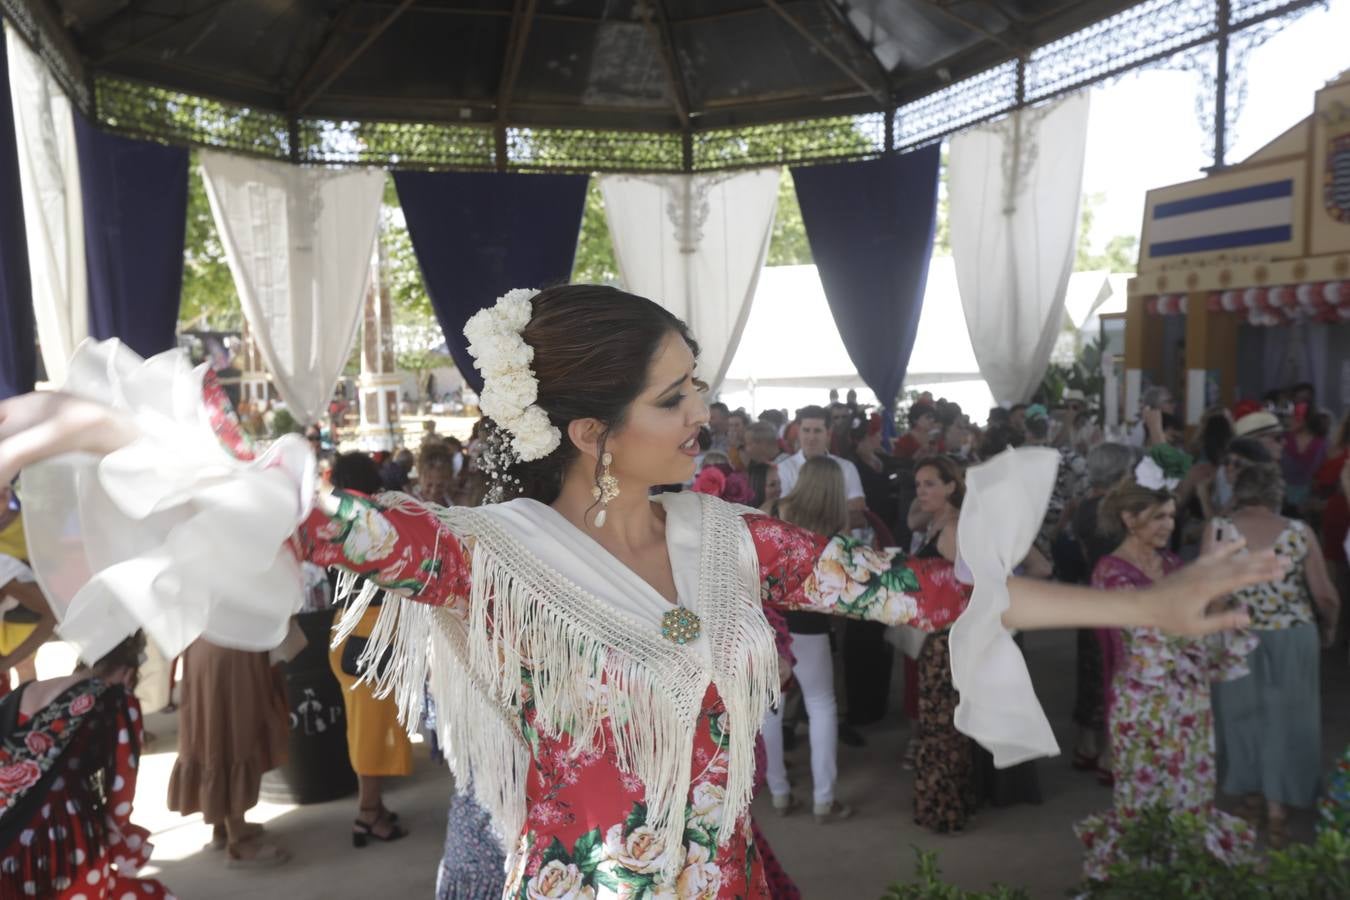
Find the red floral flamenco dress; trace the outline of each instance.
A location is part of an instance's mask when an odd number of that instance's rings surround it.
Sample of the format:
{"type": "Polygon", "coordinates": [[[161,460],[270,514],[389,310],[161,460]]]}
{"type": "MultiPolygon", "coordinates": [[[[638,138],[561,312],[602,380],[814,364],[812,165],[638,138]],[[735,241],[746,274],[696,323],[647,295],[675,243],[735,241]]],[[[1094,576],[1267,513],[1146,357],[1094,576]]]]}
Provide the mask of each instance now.
{"type": "Polygon", "coordinates": [[[135,872],[150,860],[149,831],[130,823],[142,731],[138,702],[122,688],[92,678],[72,685],[30,718],[17,712],[25,685],[0,703],[0,876],[0,898],[40,897],[61,900],[159,900],[173,897],[158,880],[135,877],[135,872]]]}
{"type": "MultiPolygon", "coordinates": [[[[545,721],[534,701],[541,677],[526,660],[521,667],[515,728],[524,748],[524,822],[504,843],[515,859],[504,896],[531,898],[579,898],[642,896],[659,898],[735,898],[770,896],[747,808],[732,808],[732,719],[715,679],[708,680],[693,715],[688,787],[682,809],[683,839],[674,847],[653,824],[648,786],[619,756],[626,698],[617,697],[613,675],[579,671],[596,705],[576,715],[600,719],[595,735],[578,740],[569,722],[545,721]]],[[[735,513],[752,539],[762,603],[773,610],[804,609],[936,629],[950,625],[964,609],[969,594],[945,560],[911,560],[878,552],[841,536],[828,540],[766,516],[735,513]]],[[[336,513],[313,513],[301,532],[306,554],[313,562],[342,567],[417,602],[403,608],[429,605],[470,622],[471,565],[481,557],[444,525],[436,513],[398,494],[370,498],[340,493],[336,513]]],[[[772,642],[769,628],[757,603],[754,617],[772,642]]],[[[710,497],[700,502],[731,508],[710,497]]],[[[475,785],[481,788],[486,780],[476,772],[475,785]]]]}

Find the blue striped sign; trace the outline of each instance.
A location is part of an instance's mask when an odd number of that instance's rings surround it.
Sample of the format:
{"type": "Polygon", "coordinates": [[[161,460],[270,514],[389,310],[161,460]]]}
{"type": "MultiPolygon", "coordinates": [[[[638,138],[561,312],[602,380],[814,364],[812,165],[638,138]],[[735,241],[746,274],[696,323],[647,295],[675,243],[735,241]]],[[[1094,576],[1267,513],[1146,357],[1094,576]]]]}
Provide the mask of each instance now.
{"type": "Polygon", "coordinates": [[[1158,204],[1153,208],[1149,230],[1149,255],[1154,258],[1253,247],[1287,242],[1293,239],[1294,209],[1294,183],[1291,178],[1203,194],[1158,204]]]}

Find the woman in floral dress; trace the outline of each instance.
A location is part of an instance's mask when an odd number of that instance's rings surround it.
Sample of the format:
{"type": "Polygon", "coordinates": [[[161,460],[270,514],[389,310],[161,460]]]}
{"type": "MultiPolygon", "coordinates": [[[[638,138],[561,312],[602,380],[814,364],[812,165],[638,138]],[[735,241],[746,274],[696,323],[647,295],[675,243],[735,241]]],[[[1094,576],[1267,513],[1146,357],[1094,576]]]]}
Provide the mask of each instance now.
{"type": "MultiPolygon", "coordinates": [[[[1173,812],[1191,813],[1204,819],[1206,847],[1219,859],[1234,863],[1251,855],[1255,836],[1248,824],[1215,808],[1216,777],[1215,742],[1210,697],[1211,684],[1247,675],[1246,658],[1256,639],[1244,633],[1229,633],[1212,640],[1168,636],[1153,628],[1122,628],[1123,657],[1114,677],[1110,723],[1114,770],[1113,809],[1084,819],[1074,829],[1085,847],[1084,877],[1105,881],[1110,866],[1123,854],[1119,844],[1123,826],[1147,809],[1160,805],[1173,812]]],[[[1113,490],[1102,503],[1102,528],[1126,535],[1114,552],[1098,561],[1093,574],[1093,587],[1117,591],[1142,590],[1181,568],[1181,560],[1166,549],[1175,525],[1175,502],[1165,485],[1144,486],[1133,480],[1113,490]]]]}
{"type": "Polygon", "coordinates": [[[94,665],[62,678],[26,683],[0,703],[0,898],[42,897],[57,900],[122,900],[129,895],[141,900],[172,900],[160,881],[135,876],[150,860],[149,831],[130,822],[142,735],[141,713],[133,692],[145,639],[137,634],[123,642],[94,665]]]}
{"type": "Polygon", "coordinates": [[[238,428],[221,403],[202,403],[202,377],[177,353],[142,362],[114,342],[87,344],[74,356],[63,394],[26,395],[0,403],[0,481],[22,468],[38,574],[76,553],[91,575],[54,586],[64,634],[90,655],[115,632],[143,620],[168,651],[199,635],[258,650],[279,642],[292,606],[278,600],[298,577],[290,539],[298,523],[307,555],[367,577],[372,585],[350,601],[337,637],[343,638],[379,589],[387,592],[367,649],[369,672],[415,722],[429,678],[448,761],[489,815],[506,853],[510,897],[764,897],[767,891],[748,816],[757,731],[779,691],[777,651],[761,604],[939,629],[958,621],[951,640],[956,686],[969,685],[956,716],[1004,760],[1056,749],[1007,628],[1150,624],[1196,633],[1234,625],[1241,615],[1206,616],[1203,599],[1270,576],[1273,558],[1234,562],[1230,550],[1155,591],[1117,598],[1010,578],[1004,559],[1026,551],[1027,518],[1041,517],[1057,463],[1053,454],[1012,455],[990,466],[967,502],[991,511],[965,557],[975,581],[971,604],[950,563],[879,554],[842,537],[823,538],[702,494],[649,495],[650,487],[689,479],[708,411],[694,369],[696,347],[683,324],[652,302],[608,288],[567,286],[540,292],[512,292],[465,329],[483,375],[488,450],[480,460],[510,502],[442,510],[393,493],[371,498],[337,492],[313,503],[313,458],[300,440],[281,440],[255,459],[237,445],[238,428]]]}

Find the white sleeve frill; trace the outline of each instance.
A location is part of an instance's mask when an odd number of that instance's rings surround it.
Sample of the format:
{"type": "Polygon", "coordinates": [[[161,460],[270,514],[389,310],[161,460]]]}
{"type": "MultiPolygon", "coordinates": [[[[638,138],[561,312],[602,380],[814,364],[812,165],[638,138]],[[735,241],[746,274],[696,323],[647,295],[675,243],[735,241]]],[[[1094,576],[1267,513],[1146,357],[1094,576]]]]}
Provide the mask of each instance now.
{"type": "Polygon", "coordinates": [[[955,713],[955,727],[990,751],[998,768],[1008,767],[1034,758],[1059,754],[1059,747],[1035,693],[1024,657],[1001,619],[1009,605],[1008,578],[1025,557],[1043,522],[1060,461],[1059,453],[1051,449],[1031,448],[1007,451],[967,471],[966,492],[958,527],[959,557],[958,570],[967,569],[973,578],[973,595],[966,610],[950,629],[950,646],[953,683],[961,697],[955,713]]]}
{"type": "Polygon", "coordinates": [[[30,561],[60,623],[57,633],[78,647],[82,659],[93,662],[139,628],[171,659],[199,636],[224,646],[253,650],[270,650],[285,638],[289,617],[301,608],[301,568],[286,543],[312,507],[315,461],[303,439],[284,436],[253,461],[237,459],[217,438],[202,392],[206,366],[192,368],[184,351],[169,351],[144,360],[116,339],[84,342],[72,357],[64,392],[105,404],[131,416],[141,437],[105,457],[69,453],[25,468],[20,485],[30,561]]]}

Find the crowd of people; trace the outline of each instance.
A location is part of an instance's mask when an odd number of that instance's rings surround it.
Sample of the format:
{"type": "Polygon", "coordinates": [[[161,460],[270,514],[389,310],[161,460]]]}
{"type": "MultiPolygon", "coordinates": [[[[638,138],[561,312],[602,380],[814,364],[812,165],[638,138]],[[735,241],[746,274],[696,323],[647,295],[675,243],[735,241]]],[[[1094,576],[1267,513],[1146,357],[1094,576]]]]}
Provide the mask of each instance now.
{"type": "MultiPolygon", "coordinates": [[[[1250,613],[1252,628],[1214,640],[1169,637],[1150,628],[1079,630],[1072,766],[1113,788],[1113,807],[1078,824],[1086,877],[1101,878],[1124,850],[1118,840],[1124,823],[1152,805],[1193,813],[1207,822],[1215,854],[1234,861],[1252,854],[1258,830],[1270,846],[1284,845],[1289,811],[1320,805],[1324,827],[1346,828],[1349,784],[1322,781],[1318,647],[1342,646],[1338,599],[1346,590],[1350,479],[1350,416],[1334,430],[1306,384],[1253,403],[1209,411],[1189,443],[1166,390],[1146,392],[1140,421],[1123,442],[1108,442],[1081,394],[1070,390],[1054,409],[1039,403],[993,409],[980,427],[956,404],[923,394],[904,411],[899,432],[854,399],[755,415],[712,402],[692,481],[661,490],[709,493],[820,535],[959,565],[958,533],[967,467],[1019,446],[1049,447],[1061,458],[1045,522],[1019,571],[1026,576],[1125,591],[1158,582],[1227,534],[1288,560],[1284,578],[1244,589],[1228,601],[1250,613]],[[1218,791],[1236,799],[1237,817],[1218,810],[1218,791]]],[[[759,774],[779,815],[801,809],[784,761],[804,725],[810,749],[810,813],[821,826],[855,814],[852,803],[836,795],[837,743],[863,744],[863,730],[900,705],[913,724],[912,739],[897,766],[914,772],[914,823],[936,833],[961,833],[980,804],[1041,803],[1035,763],[1004,769],[953,724],[957,702],[946,628],[927,632],[808,611],[766,612],[777,629],[787,699],[764,719],[759,774]],[[897,656],[904,670],[902,699],[889,697],[897,656]]],[[[169,789],[169,808],[202,815],[233,867],[286,863],[289,854],[243,817],[257,801],[261,774],[285,760],[287,713],[273,655],[226,649],[199,639],[183,656],[180,752],[169,789]]],[[[331,650],[331,667],[344,689],[349,757],[360,782],[352,843],[399,840],[408,831],[383,803],[381,780],[411,773],[411,748],[393,702],[359,681],[359,660],[380,614],[375,600],[348,636],[331,650]]],[[[366,495],[400,491],[440,507],[477,507],[490,485],[480,463],[487,438],[479,422],[466,442],[426,430],[417,452],[334,452],[316,428],[306,433],[329,486],[366,495]]],[[[132,783],[136,739],[108,759],[95,756],[108,740],[102,729],[140,725],[133,694],[138,644],[58,683],[33,683],[1,711],[8,753],[57,709],[79,725],[87,765],[105,766],[119,783],[132,783]]],[[[53,618],[23,561],[21,522],[11,503],[1,509],[0,586],[5,617],[0,639],[0,670],[31,682],[31,655],[52,634],[53,618]]],[[[504,875],[485,813],[459,793],[452,802],[437,889],[439,898],[500,896],[504,875]]],[[[113,794],[80,799],[88,857],[109,878],[145,838],[129,824],[129,801],[104,816],[113,794]]],[[[10,857],[16,817],[31,810],[12,804],[0,820],[0,863],[42,873],[35,883],[61,890],[86,869],[49,865],[50,846],[10,857]]],[[[757,833],[774,897],[799,895],[757,833]]],[[[54,796],[61,790],[47,783],[27,787],[32,796],[54,796]]]]}
{"type": "MultiPolygon", "coordinates": [[[[702,470],[693,486],[789,518],[819,493],[799,477],[817,459],[838,469],[849,506],[848,529],[856,539],[955,561],[965,468],[1018,445],[1052,447],[1060,454],[1059,473],[1047,516],[1021,571],[1030,576],[1123,591],[1147,586],[1180,569],[1216,541],[1241,537],[1252,550],[1272,549],[1288,566],[1283,578],[1239,590],[1228,603],[1250,614],[1251,628],[1206,640],[1171,638],[1151,629],[1083,629],[1077,634],[1076,739],[1070,764],[1113,789],[1113,807],[1078,824],[1087,878],[1103,878],[1124,851],[1119,841],[1124,825],[1152,806],[1195,815],[1205,823],[1208,845],[1224,860],[1249,858],[1259,836],[1272,849],[1286,845],[1290,810],[1318,807],[1321,827],[1344,829],[1347,757],[1328,780],[1321,740],[1320,649],[1346,646],[1338,612],[1347,587],[1347,495],[1350,491],[1350,415],[1332,432],[1333,415],[1317,407],[1312,385],[1300,384],[1230,408],[1209,409],[1189,442],[1168,390],[1145,391],[1139,422],[1117,442],[1107,441],[1081,393],[1069,390],[1055,409],[1036,403],[994,409],[979,427],[956,404],[922,395],[905,412],[906,427],[884,450],[881,418],[849,400],[787,413],[769,410],[756,417],[714,405],[702,470]]],[[[952,726],[957,701],[943,632],[908,638],[894,629],[891,643],[902,650],[906,667],[904,708],[915,728],[903,765],[914,770],[914,823],[938,833],[961,832],[981,803],[1041,802],[1033,763],[995,771],[979,747],[952,726]]],[[[886,707],[892,648],[866,639],[867,623],[795,623],[790,615],[797,680],[809,723],[815,811],[851,809],[834,797],[836,739],[860,740],[853,724],[886,707]],[[844,702],[837,702],[831,658],[837,663],[844,702]]],[[[786,815],[797,808],[781,764],[780,712],[766,722],[774,809],[786,815]]]]}

